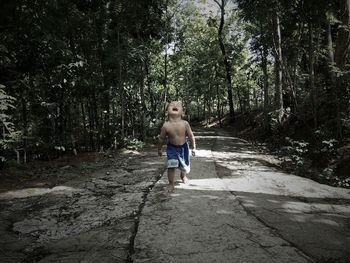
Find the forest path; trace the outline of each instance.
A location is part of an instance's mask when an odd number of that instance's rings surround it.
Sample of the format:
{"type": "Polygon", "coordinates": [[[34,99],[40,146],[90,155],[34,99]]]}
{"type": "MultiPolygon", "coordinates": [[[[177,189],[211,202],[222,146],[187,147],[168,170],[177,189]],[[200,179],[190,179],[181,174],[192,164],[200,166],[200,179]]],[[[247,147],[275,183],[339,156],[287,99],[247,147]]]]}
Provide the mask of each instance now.
{"type": "MultiPolygon", "coordinates": [[[[164,170],[165,157],[158,158],[155,146],[139,152],[133,151],[118,152],[106,157],[95,159],[83,159],[83,162],[44,169],[41,164],[27,176],[12,177],[11,183],[1,184],[0,201],[0,262],[58,262],[62,263],[89,262],[217,262],[349,262],[350,232],[350,190],[326,186],[307,179],[284,173],[273,167],[274,158],[258,153],[247,143],[220,130],[199,130],[195,133],[198,143],[197,157],[193,158],[189,185],[178,183],[172,195],[163,190],[167,183],[166,175],[160,176],[164,170]]],[[[9,175],[0,178],[11,180],[9,175]]],[[[56,164],[49,162],[49,166],[56,164]]]]}
{"type": "Polygon", "coordinates": [[[197,157],[193,158],[189,184],[185,185],[178,180],[174,193],[168,194],[165,189],[167,183],[166,174],[158,182],[148,196],[141,215],[137,234],[134,241],[133,262],[287,262],[347,262],[350,257],[350,190],[326,186],[307,179],[284,173],[272,166],[273,159],[254,150],[249,144],[222,131],[199,131],[195,133],[198,146],[197,157]]]}

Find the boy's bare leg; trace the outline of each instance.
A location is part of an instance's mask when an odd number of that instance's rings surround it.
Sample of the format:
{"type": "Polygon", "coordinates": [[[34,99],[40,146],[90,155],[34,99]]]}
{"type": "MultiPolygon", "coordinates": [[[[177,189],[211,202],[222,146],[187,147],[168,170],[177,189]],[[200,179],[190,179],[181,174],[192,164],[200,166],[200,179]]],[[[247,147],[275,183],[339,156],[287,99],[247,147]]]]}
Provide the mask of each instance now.
{"type": "Polygon", "coordinates": [[[169,187],[169,191],[173,191],[175,186],[175,178],[176,172],[175,168],[168,168],[168,175],[169,187]]]}
{"type": "Polygon", "coordinates": [[[189,179],[188,181],[187,175],[185,171],[181,171],[180,175],[182,182],[186,184],[187,182],[188,184],[189,179]]]}

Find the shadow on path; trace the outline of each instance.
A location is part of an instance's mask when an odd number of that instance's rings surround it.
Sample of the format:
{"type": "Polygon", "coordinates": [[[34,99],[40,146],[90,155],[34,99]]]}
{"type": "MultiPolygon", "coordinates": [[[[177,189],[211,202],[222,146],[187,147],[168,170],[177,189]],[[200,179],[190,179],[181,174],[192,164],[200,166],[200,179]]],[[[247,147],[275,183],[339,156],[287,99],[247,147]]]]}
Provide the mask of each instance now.
{"type": "Polygon", "coordinates": [[[158,183],[150,194],[143,210],[135,243],[134,262],[283,262],[346,262],[350,256],[349,252],[350,242],[349,219],[350,214],[349,205],[350,195],[348,190],[318,184],[310,180],[281,172],[273,164],[269,165],[272,158],[259,153],[243,140],[223,134],[202,131],[195,133],[198,143],[197,157],[192,160],[192,168],[189,184],[178,184],[173,195],[163,190],[167,183],[165,175],[158,183]]]}

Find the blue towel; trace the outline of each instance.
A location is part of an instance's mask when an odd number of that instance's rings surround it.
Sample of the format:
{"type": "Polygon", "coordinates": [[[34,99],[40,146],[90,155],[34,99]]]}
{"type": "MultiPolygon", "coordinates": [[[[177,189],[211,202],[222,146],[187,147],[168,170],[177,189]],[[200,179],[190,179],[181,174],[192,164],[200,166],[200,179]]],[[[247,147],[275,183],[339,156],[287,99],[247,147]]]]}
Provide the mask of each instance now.
{"type": "Polygon", "coordinates": [[[186,142],[185,144],[181,145],[174,145],[170,143],[167,144],[167,168],[179,168],[179,169],[188,173],[190,172],[190,152],[188,143],[186,142]]]}

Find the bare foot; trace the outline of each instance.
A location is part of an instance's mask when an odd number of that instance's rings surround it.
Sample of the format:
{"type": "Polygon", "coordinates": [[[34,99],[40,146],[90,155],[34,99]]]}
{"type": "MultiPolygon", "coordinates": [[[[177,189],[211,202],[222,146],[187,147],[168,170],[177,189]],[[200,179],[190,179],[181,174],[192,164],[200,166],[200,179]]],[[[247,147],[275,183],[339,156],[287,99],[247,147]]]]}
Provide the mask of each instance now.
{"type": "Polygon", "coordinates": [[[189,182],[189,178],[188,180],[187,176],[182,176],[181,178],[183,183],[186,184],[190,183],[189,182]]]}
{"type": "Polygon", "coordinates": [[[169,193],[173,193],[175,189],[174,187],[175,186],[170,184],[167,186],[167,190],[169,193]]]}

